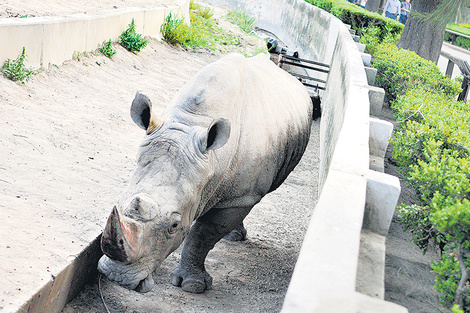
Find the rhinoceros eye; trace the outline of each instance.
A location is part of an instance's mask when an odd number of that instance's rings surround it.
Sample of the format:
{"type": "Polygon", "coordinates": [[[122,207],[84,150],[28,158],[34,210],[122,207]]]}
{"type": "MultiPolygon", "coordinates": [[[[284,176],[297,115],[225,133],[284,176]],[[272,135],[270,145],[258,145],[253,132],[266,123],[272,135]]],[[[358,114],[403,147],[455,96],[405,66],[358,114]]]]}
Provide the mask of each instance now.
{"type": "Polygon", "coordinates": [[[169,233],[171,234],[175,233],[178,229],[179,226],[181,222],[181,215],[177,213],[173,213],[171,216],[170,221],[169,233]]]}

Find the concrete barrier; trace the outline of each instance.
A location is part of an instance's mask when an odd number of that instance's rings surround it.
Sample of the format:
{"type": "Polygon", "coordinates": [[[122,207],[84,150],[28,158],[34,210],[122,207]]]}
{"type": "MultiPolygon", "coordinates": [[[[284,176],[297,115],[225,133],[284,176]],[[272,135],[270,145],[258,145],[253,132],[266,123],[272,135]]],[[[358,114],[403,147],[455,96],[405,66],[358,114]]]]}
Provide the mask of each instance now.
{"type": "Polygon", "coordinates": [[[59,64],[72,58],[74,52],[91,51],[97,49],[100,44],[110,39],[116,41],[134,17],[137,32],[161,40],[160,27],[164,22],[165,17],[171,12],[181,18],[189,19],[189,0],[179,0],[178,4],[174,6],[145,9],[139,8],[127,8],[103,11],[98,14],[77,14],[66,17],[36,17],[30,18],[0,19],[0,61],[1,65],[7,59],[15,59],[25,46],[27,57],[26,65],[36,67],[46,67],[50,64],[59,64]]]}
{"type": "MultiPolygon", "coordinates": [[[[261,0],[256,2],[245,0],[211,0],[213,4],[246,10],[248,14],[256,18],[259,26],[275,34],[294,51],[299,51],[300,57],[330,64],[330,70],[322,100],[322,111],[320,135],[320,155],[319,200],[315,207],[287,293],[282,312],[407,312],[406,308],[384,301],[385,237],[400,191],[398,178],[369,169],[370,150],[369,139],[374,144],[372,152],[379,155],[388,143],[390,129],[373,119],[370,133],[370,90],[364,66],[370,65],[370,55],[361,53],[348,28],[334,16],[307,3],[303,0],[261,0]]],[[[379,115],[378,108],[373,108],[374,113],[379,115]]]]}

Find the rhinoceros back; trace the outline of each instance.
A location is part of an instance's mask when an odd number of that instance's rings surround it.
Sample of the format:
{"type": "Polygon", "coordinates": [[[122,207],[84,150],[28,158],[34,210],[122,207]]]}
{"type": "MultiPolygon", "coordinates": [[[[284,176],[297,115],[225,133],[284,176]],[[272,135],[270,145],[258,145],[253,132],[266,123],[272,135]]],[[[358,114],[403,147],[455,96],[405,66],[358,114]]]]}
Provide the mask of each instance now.
{"type": "Polygon", "coordinates": [[[228,119],[231,125],[230,139],[224,147],[214,151],[213,159],[215,171],[219,171],[222,178],[214,195],[217,199],[210,202],[222,202],[252,194],[256,202],[267,193],[274,190],[279,186],[298,163],[307,145],[309,137],[313,110],[310,98],[304,86],[292,76],[278,67],[265,54],[250,58],[232,54],[204,68],[184,88],[168,112],[179,119],[188,119],[185,123],[192,124],[197,123],[205,128],[214,119],[222,117],[228,119]]]}

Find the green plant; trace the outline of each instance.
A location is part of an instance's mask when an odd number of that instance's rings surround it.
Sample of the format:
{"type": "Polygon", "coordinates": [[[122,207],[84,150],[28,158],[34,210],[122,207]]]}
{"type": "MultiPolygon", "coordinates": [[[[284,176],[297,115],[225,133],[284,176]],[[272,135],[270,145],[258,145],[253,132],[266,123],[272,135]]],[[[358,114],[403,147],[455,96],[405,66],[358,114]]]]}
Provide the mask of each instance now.
{"type": "Polygon", "coordinates": [[[388,25],[385,25],[385,33],[381,28],[377,26],[373,26],[363,29],[361,32],[360,42],[366,45],[366,52],[370,53],[370,54],[374,55],[379,46],[383,43],[386,43],[392,45],[396,45],[400,38],[401,34],[397,32],[388,31],[388,25]]]}
{"type": "Polygon", "coordinates": [[[190,1],[190,10],[197,13],[198,14],[203,18],[206,19],[211,19],[213,16],[214,15],[213,10],[208,7],[205,7],[195,3],[192,1],[190,1]]]}
{"type": "Polygon", "coordinates": [[[228,14],[229,21],[233,24],[234,24],[241,28],[244,32],[249,33],[254,30],[255,26],[255,20],[254,18],[250,18],[245,12],[241,12],[236,10],[230,10],[228,14]]]}
{"type": "Polygon", "coordinates": [[[462,25],[461,24],[451,23],[446,26],[446,29],[452,31],[464,34],[470,36],[470,28],[462,25]]]}
{"type": "Polygon", "coordinates": [[[442,304],[449,306],[456,304],[466,312],[470,310],[469,293],[468,289],[469,279],[467,273],[469,264],[470,232],[470,126],[467,122],[470,118],[470,109],[465,103],[455,100],[441,90],[441,92],[426,90],[421,83],[421,88],[410,89],[406,94],[398,96],[391,104],[400,126],[396,128],[392,142],[394,149],[393,156],[399,160],[399,165],[406,167],[406,178],[417,192],[419,203],[414,205],[403,205],[399,208],[401,223],[413,233],[413,241],[425,252],[431,242],[437,244],[443,252],[441,260],[433,265],[433,270],[437,275],[435,288],[440,292],[442,304]]]}
{"type": "Polygon", "coordinates": [[[212,17],[212,12],[200,5],[194,4],[191,0],[190,5],[190,23],[186,24],[183,20],[178,18],[170,13],[166,18],[160,29],[164,40],[171,44],[177,44],[187,48],[194,48],[199,47],[222,52],[237,51],[247,56],[251,56],[262,52],[266,52],[266,46],[265,42],[254,36],[248,34],[244,37],[238,36],[221,28],[212,17]],[[244,44],[241,40],[246,41],[250,40],[248,44],[244,44]]]}
{"type": "Polygon", "coordinates": [[[446,244],[445,236],[440,233],[432,223],[430,217],[430,208],[420,206],[415,204],[411,205],[407,205],[401,204],[398,208],[400,215],[400,223],[404,226],[404,230],[410,230],[413,235],[413,242],[426,253],[430,243],[434,243],[442,247],[446,244]]]}
{"type": "Polygon", "coordinates": [[[132,20],[128,27],[120,36],[120,42],[123,47],[129,51],[134,52],[140,52],[147,44],[147,40],[143,39],[141,34],[138,34],[135,29],[135,22],[133,18],[132,20]]]}
{"type": "MultiPolygon", "coordinates": [[[[452,306],[452,312],[468,312],[470,301],[470,293],[467,287],[463,298],[463,311],[459,305],[455,304],[455,295],[457,291],[462,274],[460,265],[458,264],[463,260],[459,260],[461,251],[454,249],[450,249],[447,251],[443,252],[441,260],[437,262],[432,262],[432,270],[436,275],[436,290],[439,291],[441,303],[446,306],[452,306]]],[[[467,271],[470,267],[470,261],[468,260],[464,262],[467,271]]]]}
{"type": "Polygon", "coordinates": [[[443,93],[450,96],[455,96],[462,91],[457,82],[449,78],[440,72],[439,68],[432,62],[422,58],[412,51],[401,49],[388,43],[383,43],[376,47],[372,66],[377,69],[377,83],[380,87],[384,88],[390,99],[395,99],[397,96],[406,94],[408,90],[418,87],[422,87],[426,90],[443,93]]]}
{"type": "Polygon", "coordinates": [[[401,23],[384,17],[381,15],[364,9],[345,0],[305,0],[309,3],[329,12],[339,18],[343,23],[348,24],[361,35],[363,29],[375,26],[379,27],[381,31],[380,37],[383,38],[387,33],[391,33],[394,36],[401,33],[404,27],[401,23]]]}
{"type": "Polygon", "coordinates": [[[23,84],[30,79],[31,75],[37,74],[37,71],[31,67],[26,67],[24,63],[27,59],[25,51],[25,47],[23,47],[22,51],[15,60],[7,59],[2,67],[2,70],[8,78],[14,81],[19,81],[23,83],[23,84]]]}
{"type": "Polygon", "coordinates": [[[108,42],[107,40],[99,49],[100,52],[107,57],[110,58],[116,54],[116,50],[113,47],[113,42],[110,38],[108,42]]]}
{"type": "Polygon", "coordinates": [[[465,49],[469,49],[470,47],[470,39],[463,37],[458,36],[456,39],[455,43],[456,45],[464,48],[465,49]]]}
{"type": "Polygon", "coordinates": [[[177,18],[170,12],[165,19],[165,23],[162,24],[160,30],[162,34],[163,38],[167,43],[175,45],[175,44],[179,44],[186,48],[190,44],[191,40],[191,31],[190,26],[184,24],[183,20],[177,18]]]}

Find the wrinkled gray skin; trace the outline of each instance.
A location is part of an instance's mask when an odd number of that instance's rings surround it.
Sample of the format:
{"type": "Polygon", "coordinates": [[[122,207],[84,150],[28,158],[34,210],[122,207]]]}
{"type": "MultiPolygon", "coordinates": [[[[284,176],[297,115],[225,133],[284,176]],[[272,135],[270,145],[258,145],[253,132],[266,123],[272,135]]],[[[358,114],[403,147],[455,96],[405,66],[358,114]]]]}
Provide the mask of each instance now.
{"type": "Polygon", "coordinates": [[[137,166],[127,189],[117,203],[108,220],[101,243],[104,254],[97,268],[110,279],[130,289],[146,292],[153,287],[152,274],[162,261],[184,241],[180,264],[171,272],[171,283],[189,292],[200,293],[211,288],[212,278],[205,270],[204,262],[208,253],[220,239],[229,234],[228,239],[242,240],[247,236],[242,221],[263,196],[277,188],[298,163],[307,145],[312,118],[312,104],[305,87],[289,74],[275,66],[264,54],[249,59],[233,54],[203,68],[179,93],[169,106],[161,120],[153,114],[150,99],[138,93],[132,104],[131,115],[136,124],[147,131],[138,151],[137,166]]]}

